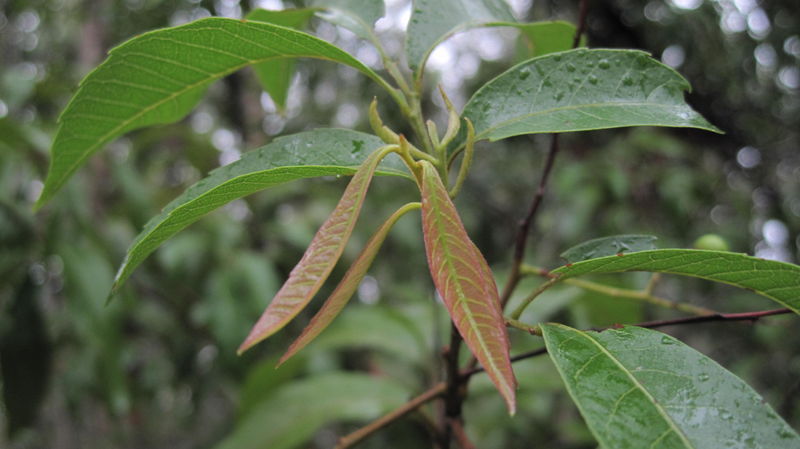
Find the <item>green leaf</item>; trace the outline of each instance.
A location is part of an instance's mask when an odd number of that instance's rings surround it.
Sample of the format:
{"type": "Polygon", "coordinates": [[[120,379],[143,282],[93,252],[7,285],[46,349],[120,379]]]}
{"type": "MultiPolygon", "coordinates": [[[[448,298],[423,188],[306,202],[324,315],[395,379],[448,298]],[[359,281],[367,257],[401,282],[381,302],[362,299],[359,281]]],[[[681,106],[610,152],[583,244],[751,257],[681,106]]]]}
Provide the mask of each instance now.
{"type": "Polygon", "coordinates": [[[351,31],[361,38],[370,41],[374,40],[373,26],[375,22],[385,14],[385,5],[383,0],[315,0],[313,4],[324,9],[318,13],[319,17],[329,22],[343,27],[351,31]]]}
{"type": "Polygon", "coordinates": [[[271,394],[267,400],[250,409],[244,420],[238,423],[233,433],[218,445],[216,449],[287,449],[300,447],[325,425],[335,421],[366,421],[377,417],[401,405],[409,396],[410,392],[398,383],[389,379],[353,373],[325,373],[294,382],[271,394]]]}
{"type": "Polygon", "coordinates": [[[367,272],[389,232],[399,218],[409,211],[420,208],[420,203],[409,203],[399,209],[387,219],[373,235],[367,243],[365,247],[347,271],[342,279],[333,292],[302,332],[300,336],[292,343],[286,352],[281,358],[278,364],[282,364],[317,337],[339,314],[357,289],[367,272]]]}
{"type": "Polygon", "coordinates": [[[479,250],[469,238],[458,214],[440,178],[432,164],[423,161],[421,186],[422,200],[422,219],[425,248],[431,274],[436,288],[443,300],[457,329],[472,352],[484,368],[506,402],[510,413],[515,414],[515,392],[516,384],[509,357],[509,341],[503,317],[496,285],[488,265],[479,250]]]}
{"type": "MultiPolygon", "coordinates": [[[[212,171],[207,177],[190,187],[182,194],[164,207],[161,213],[150,220],[128,249],[126,256],[116,275],[112,292],[119,288],[142,261],[165,241],[206,214],[234,200],[267,188],[295,180],[312,177],[353,174],[361,162],[371,153],[385,144],[375,136],[349,130],[331,129],[320,129],[279,138],[264,147],[247,153],[238,161],[212,171]]],[[[396,156],[385,159],[377,175],[404,175],[402,162],[396,156]]]]}
{"type": "Polygon", "coordinates": [[[747,289],[769,298],[800,314],[800,266],[782,262],[761,259],[738,253],[687,249],[661,249],[633,253],[620,256],[611,256],[579,262],[553,270],[551,274],[559,276],[564,279],[586,274],[593,274],[638,271],[658,272],[690,276],[720,282],[747,289]]]}
{"type": "Polygon", "coordinates": [[[347,53],[335,46],[303,32],[265,23],[222,18],[207,18],[177,27],[153,31],[134,38],[112,50],[106,60],[83,80],[78,91],[60,117],[60,124],[52,147],[50,169],[38,206],[48,201],[86,159],[108,142],[126,132],[150,125],[174,122],[186,115],[196,104],[211,82],[247,66],[288,57],[309,57],[335,61],[355,68],[381,84],[386,84],[377,74],[347,53]]]}
{"type": "Polygon", "coordinates": [[[504,0],[414,0],[412,13],[407,30],[406,55],[410,67],[415,70],[424,66],[431,52],[436,45],[455,33],[474,27],[486,25],[493,22],[514,22],[513,14],[504,0]]]}
{"type": "Polygon", "coordinates": [[[543,324],[542,329],[548,351],[579,410],[602,447],[611,449],[748,447],[753,448],[800,448],[800,438],[750,386],[715,362],[677,340],[660,332],[634,327],[607,330],[600,333],[579,331],[559,324],[543,324]]]}
{"type": "Polygon", "coordinates": [[[573,24],[563,21],[550,21],[548,22],[537,22],[533,23],[516,25],[525,41],[528,48],[528,58],[547,55],[546,54],[570,50],[577,30],[573,24]]]}
{"type": "MultiPolygon", "coordinates": [[[[254,65],[253,68],[264,90],[269,94],[279,111],[285,110],[288,92],[295,69],[295,58],[284,58],[254,65]]],[[[318,10],[310,8],[303,9],[293,9],[276,11],[260,9],[254,10],[247,14],[246,20],[258,21],[295,29],[304,29],[311,18],[318,10]]]]}
{"type": "MultiPolygon", "coordinates": [[[[717,128],[709,123],[684,102],[684,92],[690,89],[688,82],[676,71],[650,57],[647,53],[633,50],[597,50],[577,49],[535,58],[515,66],[489,82],[476,92],[466,105],[462,116],[473,121],[477,139],[497,140],[524,134],[580,131],[635,126],[691,127],[719,132],[717,128]]],[[[456,143],[463,143],[465,136],[463,131],[456,143]]]]}
{"type": "Polygon", "coordinates": [[[389,146],[372,153],[360,166],[351,180],[335,209],[317,232],[302,258],[294,268],[286,281],[271,302],[238,350],[240,354],[281,329],[305,307],[326,280],[342,253],[353,230],[374,173],[380,161],[393,149],[389,146]]]}
{"type": "Polygon", "coordinates": [[[596,258],[624,253],[626,254],[640,251],[656,249],[654,242],[658,238],[650,235],[616,235],[589,240],[566,250],[559,256],[568,262],[573,263],[589,259],[596,258]]]}

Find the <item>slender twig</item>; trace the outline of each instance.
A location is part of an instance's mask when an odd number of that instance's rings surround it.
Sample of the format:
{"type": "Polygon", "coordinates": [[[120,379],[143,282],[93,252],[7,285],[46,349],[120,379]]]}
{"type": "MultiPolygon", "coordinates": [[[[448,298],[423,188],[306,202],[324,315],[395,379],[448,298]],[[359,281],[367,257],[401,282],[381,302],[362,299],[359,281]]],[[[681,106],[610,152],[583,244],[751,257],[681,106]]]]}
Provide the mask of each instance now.
{"type": "Polygon", "coordinates": [[[581,0],[579,7],[579,12],[578,27],[574,36],[572,46],[574,48],[578,48],[580,44],[581,38],[584,35],[586,27],[586,19],[588,12],[588,0],[581,0]]]}
{"type": "Polygon", "coordinates": [[[459,372],[459,354],[462,341],[462,338],[455,324],[451,323],[451,338],[450,345],[445,352],[446,370],[446,376],[445,381],[447,386],[444,398],[444,411],[443,428],[441,444],[443,449],[448,449],[455,430],[452,423],[461,422],[461,416],[463,400],[463,379],[459,372]]]}
{"type": "Polygon", "coordinates": [[[476,447],[469,439],[464,428],[463,422],[459,419],[460,420],[454,420],[450,423],[453,430],[453,435],[455,439],[458,443],[461,449],[476,449],[476,447]]]}
{"type": "Polygon", "coordinates": [[[545,291],[559,281],[557,277],[555,278],[551,278],[541,284],[530,294],[526,297],[514,311],[510,316],[514,319],[518,319],[530,303],[545,291]]]}
{"type": "Polygon", "coordinates": [[[762,317],[794,313],[791,309],[784,308],[762,311],[738,313],[716,313],[708,315],[667,320],[662,320],[646,322],[635,324],[635,326],[647,328],[655,328],[676,325],[695,324],[700,323],[726,321],[749,321],[754,323],[762,317]]]}

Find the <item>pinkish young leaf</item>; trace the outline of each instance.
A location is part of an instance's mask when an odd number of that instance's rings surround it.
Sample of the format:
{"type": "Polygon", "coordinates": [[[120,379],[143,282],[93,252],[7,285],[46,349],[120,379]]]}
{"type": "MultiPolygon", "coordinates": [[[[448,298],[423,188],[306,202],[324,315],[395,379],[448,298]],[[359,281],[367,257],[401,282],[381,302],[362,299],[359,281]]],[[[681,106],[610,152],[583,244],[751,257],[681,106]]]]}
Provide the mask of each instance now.
{"type": "Polygon", "coordinates": [[[303,348],[321,333],[338,315],[355,292],[378,252],[388,233],[399,218],[409,211],[420,208],[420,203],[415,202],[406,204],[389,217],[373,235],[357,258],[350,267],[334,291],[321,308],[305,328],[301,334],[290,346],[278,363],[278,367],[303,348]]]}
{"type": "Polygon", "coordinates": [[[516,383],[509,356],[509,341],[500,306],[497,288],[488,265],[478,249],[469,238],[443,183],[432,165],[423,161],[421,188],[422,194],[422,218],[425,247],[429,266],[434,283],[446,306],[452,319],[467,345],[484,368],[506,402],[510,413],[515,414],[515,391],[516,383]]]}
{"type": "Polygon", "coordinates": [[[378,164],[393,149],[387,146],[371,154],[362,164],[351,180],[335,209],[317,232],[302,258],[290,273],[289,277],[273,299],[238,350],[239,354],[275,333],[282,328],[304,308],[313,297],[327,278],[341,255],[352,232],[361,209],[366,192],[378,164]]]}

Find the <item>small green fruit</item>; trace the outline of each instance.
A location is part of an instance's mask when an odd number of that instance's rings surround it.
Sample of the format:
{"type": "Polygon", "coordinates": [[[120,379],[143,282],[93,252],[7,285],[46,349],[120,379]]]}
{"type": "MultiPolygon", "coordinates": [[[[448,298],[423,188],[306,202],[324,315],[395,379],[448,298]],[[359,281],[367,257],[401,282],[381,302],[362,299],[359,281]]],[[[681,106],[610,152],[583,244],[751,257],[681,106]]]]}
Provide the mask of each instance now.
{"type": "Polygon", "coordinates": [[[699,249],[707,250],[724,251],[729,251],[729,245],[727,241],[719,235],[715,234],[705,234],[697,239],[694,243],[694,248],[699,249]]]}

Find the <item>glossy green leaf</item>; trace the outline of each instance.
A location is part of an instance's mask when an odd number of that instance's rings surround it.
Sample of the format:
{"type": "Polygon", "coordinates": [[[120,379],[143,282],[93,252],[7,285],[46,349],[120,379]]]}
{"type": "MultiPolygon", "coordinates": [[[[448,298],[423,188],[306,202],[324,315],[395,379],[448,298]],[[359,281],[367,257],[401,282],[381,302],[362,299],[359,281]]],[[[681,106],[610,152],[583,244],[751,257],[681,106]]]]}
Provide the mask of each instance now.
{"type": "Polygon", "coordinates": [[[365,421],[377,418],[402,404],[411,393],[399,383],[386,378],[381,378],[355,373],[326,373],[317,375],[285,385],[278,391],[271,394],[267,400],[251,408],[244,420],[239,423],[231,435],[217,445],[216,449],[287,449],[301,447],[326,425],[335,422],[365,421]]]}
{"type": "Polygon", "coordinates": [[[406,51],[407,60],[412,69],[423,67],[430,53],[436,45],[451,35],[469,28],[486,25],[493,22],[514,22],[514,17],[509,7],[504,0],[414,0],[412,13],[407,30],[406,51]]]}
{"type": "Polygon", "coordinates": [[[149,125],[174,122],[187,114],[195,105],[211,82],[247,66],[288,57],[310,57],[334,61],[351,66],[379,82],[384,82],[377,74],[347,53],[335,46],[303,32],[265,23],[222,18],[207,18],[184,25],[145,33],[111,50],[108,58],[82,81],[79,89],[61,116],[59,128],[52,147],[50,169],[42,194],[37,204],[42,205],[57,191],[88,157],[108,142],[126,132],[149,125]]]}
{"type": "Polygon", "coordinates": [[[286,281],[271,302],[238,350],[241,353],[281,329],[305,307],[326,280],[342,253],[353,230],[374,173],[379,163],[389,152],[388,147],[374,152],[360,166],[351,180],[335,209],[317,232],[302,258],[294,268],[286,281]]]}
{"type": "MultiPolygon", "coordinates": [[[[253,68],[264,90],[269,94],[279,111],[283,111],[286,106],[288,92],[295,69],[295,58],[284,58],[254,65],[253,68]]],[[[293,9],[276,11],[260,9],[254,10],[247,14],[245,20],[258,21],[296,29],[304,29],[317,10],[310,8],[303,9],[293,9]]]]}
{"type": "Polygon", "coordinates": [[[307,345],[323,331],[338,315],[356,291],[367,272],[389,232],[398,219],[410,211],[420,208],[420,203],[409,203],[399,209],[386,220],[372,236],[362,251],[347,271],[333,292],[302,332],[300,336],[293,342],[279,361],[279,366],[307,345]]]}
{"type": "Polygon", "coordinates": [[[583,332],[559,324],[544,324],[542,330],[549,354],[586,422],[602,447],[610,449],[638,449],[642,448],[677,449],[699,449],[729,447],[800,449],[800,438],[750,386],[715,362],[677,340],[660,332],[636,327],[627,327],[599,332],[583,332]]]}
{"type": "MultiPolygon", "coordinates": [[[[351,175],[369,154],[385,144],[375,136],[353,131],[337,129],[320,129],[313,131],[282,137],[263,147],[245,154],[240,160],[212,171],[207,177],[190,187],[182,194],[164,207],[161,213],[150,220],[128,249],[126,256],[116,275],[113,290],[121,286],[139,264],[166,240],[206,214],[234,200],[270,187],[298,179],[336,175],[351,175]]],[[[404,175],[401,161],[396,157],[389,157],[380,165],[379,175],[404,175]]]]}
{"type": "MultiPolygon", "coordinates": [[[[490,81],[475,93],[466,105],[462,115],[473,122],[477,139],[497,140],[523,134],[580,131],[635,126],[690,127],[720,132],[684,102],[684,92],[690,89],[688,82],[676,71],[650,57],[647,53],[635,50],[577,49],[535,58],[517,65],[490,81]]],[[[465,136],[463,132],[458,141],[462,143],[465,136]]]]}
{"type": "Polygon", "coordinates": [[[800,266],[782,262],[761,259],[738,253],[687,249],[661,249],[633,253],[620,256],[611,256],[588,260],[561,267],[550,272],[564,279],[586,274],[593,274],[638,271],[657,272],[684,275],[720,282],[747,289],[769,298],[800,314],[800,266]]]}
{"type": "Polygon", "coordinates": [[[528,49],[528,58],[547,55],[547,54],[569,50],[572,48],[574,38],[577,31],[575,25],[564,21],[550,21],[546,22],[538,22],[526,24],[521,24],[516,26],[520,31],[528,49]]]}
{"type": "Polygon", "coordinates": [[[435,285],[447,308],[454,323],[466,344],[484,368],[506,402],[510,413],[515,413],[515,393],[516,383],[509,358],[509,341],[501,310],[496,284],[487,263],[478,249],[469,238],[458,214],[435,168],[424,160],[421,184],[422,202],[422,219],[425,248],[431,274],[435,285]]]}
{"type": "Polygon", "coordinates": [[[560,257],[568,262],[573,263],[589,259],[596,258],[624,253],[626,254],[640,251],[656,249],[655,242],[657,237],[649,235],[616,235],[589,240],[573,247],[572,247],[560,254],[560,257]]]}

